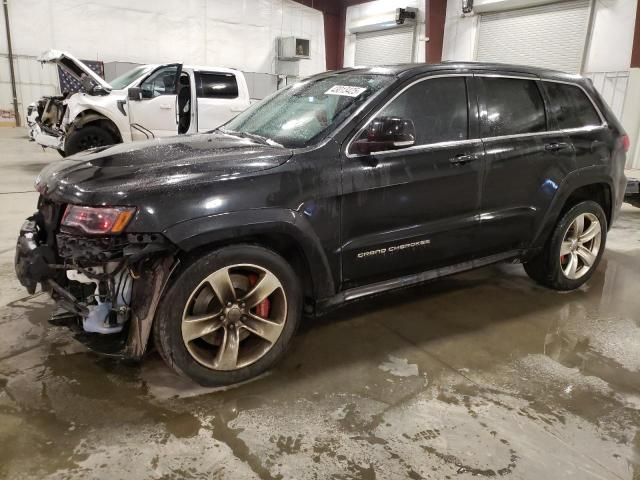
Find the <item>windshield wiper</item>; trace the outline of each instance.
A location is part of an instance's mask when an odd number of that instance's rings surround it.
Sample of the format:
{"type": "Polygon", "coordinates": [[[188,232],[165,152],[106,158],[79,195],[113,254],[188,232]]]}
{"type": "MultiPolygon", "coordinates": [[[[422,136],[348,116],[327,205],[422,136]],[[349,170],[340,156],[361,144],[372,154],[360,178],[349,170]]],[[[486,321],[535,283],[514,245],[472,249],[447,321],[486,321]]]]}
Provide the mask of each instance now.
{"type": "Polygon", "coordinates": [[[282,147],[284,146],[267,137],[262,136],[254,133],[236,131],[219,128],[218,130],[223,133],[232,135],[237,136],[243,138],[248,138],[258,142],[265,145],[282,147]]]}

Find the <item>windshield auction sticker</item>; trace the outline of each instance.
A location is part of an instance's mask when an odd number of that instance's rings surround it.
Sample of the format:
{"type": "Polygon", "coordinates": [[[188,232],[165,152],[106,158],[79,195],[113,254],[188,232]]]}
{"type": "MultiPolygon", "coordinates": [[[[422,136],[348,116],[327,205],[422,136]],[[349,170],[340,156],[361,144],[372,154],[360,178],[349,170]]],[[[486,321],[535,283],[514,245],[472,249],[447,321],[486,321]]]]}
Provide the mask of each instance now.
{"type": "Polygon", "coordinates": [[[357,97],[367,89],[362,87],[349,86],[335,85],[325,92],[326,95],[338,95],[342,96],[357,97]]]}

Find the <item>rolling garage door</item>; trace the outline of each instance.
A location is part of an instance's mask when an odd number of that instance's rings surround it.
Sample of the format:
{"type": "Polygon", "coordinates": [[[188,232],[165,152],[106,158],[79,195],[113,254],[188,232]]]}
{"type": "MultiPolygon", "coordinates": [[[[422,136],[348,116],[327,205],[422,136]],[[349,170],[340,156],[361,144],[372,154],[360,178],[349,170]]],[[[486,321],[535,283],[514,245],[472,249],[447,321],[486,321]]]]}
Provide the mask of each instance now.
{"type": "Polygon", "coordinates": [[[590,0],[570,0],[539,6],[503,12],[480,14],[478,43],[476,56],[477,60],[487,62],[512,63],[543,67],[574,73],[580,73],[589,23],[590,0]]]}
{"type": "Polygon", "coordinates": [[[369,32],[357,33],[356,38],[355,65],[362,66],[383,65],[388,64],[409,63],[413,61],[414,27],[410,26],[369,32]]]}

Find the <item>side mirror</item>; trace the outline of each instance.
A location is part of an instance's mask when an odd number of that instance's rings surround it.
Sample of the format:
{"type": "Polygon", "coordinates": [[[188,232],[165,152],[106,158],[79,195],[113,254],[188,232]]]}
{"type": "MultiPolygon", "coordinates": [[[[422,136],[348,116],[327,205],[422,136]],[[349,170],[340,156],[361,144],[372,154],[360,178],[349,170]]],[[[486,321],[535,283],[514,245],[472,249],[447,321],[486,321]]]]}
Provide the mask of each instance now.
{"type": "Polygon", "coordinates": [[[132,87],[127,90],[128,99],[134,101],[138,101],[142,100],[142,92],[141,88],[137,87],[132,87]]]}
{"type": "Polygon", "coordinates": [[[396,150],[409,147],[415,145],[415,128],[413,122],[410,120],[397,117],[379,117],[372,120],[363,132],[361,136],[352,144],[353,153],[368,155],[372,153],[391,150],[396,150]]]}
{"type": "Polygon", "coordinates": [[[107,90],[100,85],[95,85],[97,86],[94,86],[91,92],[93,95],[100,96],[108,95],[109,94],[109,90],[107,90]]]}

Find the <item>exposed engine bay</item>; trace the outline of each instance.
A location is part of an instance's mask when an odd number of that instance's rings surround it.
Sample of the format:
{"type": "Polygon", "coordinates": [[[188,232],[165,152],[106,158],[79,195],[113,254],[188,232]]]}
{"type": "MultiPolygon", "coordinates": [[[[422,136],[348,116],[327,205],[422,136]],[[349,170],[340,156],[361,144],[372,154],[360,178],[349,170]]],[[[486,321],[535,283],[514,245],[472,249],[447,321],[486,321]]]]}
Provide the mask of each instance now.
{"type": "Polygon", "coordinates": [[[29,134],[31,140],[35,141],[48,143],[50,147],[61,149],[63,148],[63,142],[62,137],[64,134],[63,122],[67,113],[67,107],[65,100],[72,94],[66,93],[59,96],[53,96],[43,97],[33,104],[29,106],[27,113],[27,122],[30,129],[29,134]]]}
{"type": "Polygon", "coordinates": [[[16,254],[16,271],[21,282],[30,293],[34,293],[38,283],[49,292],[59,307],[52,317],[52,323],[67,326],[76,332],[76,337],[96,351],[126,358],[140,358],[145,350],[154,313],[164,284],[175,262],[173,246],[159,234],[127,234],[108,236],[86,236],[60,225],[66,206],[40,198],[38,210],[22,227],[16,254]]]}

